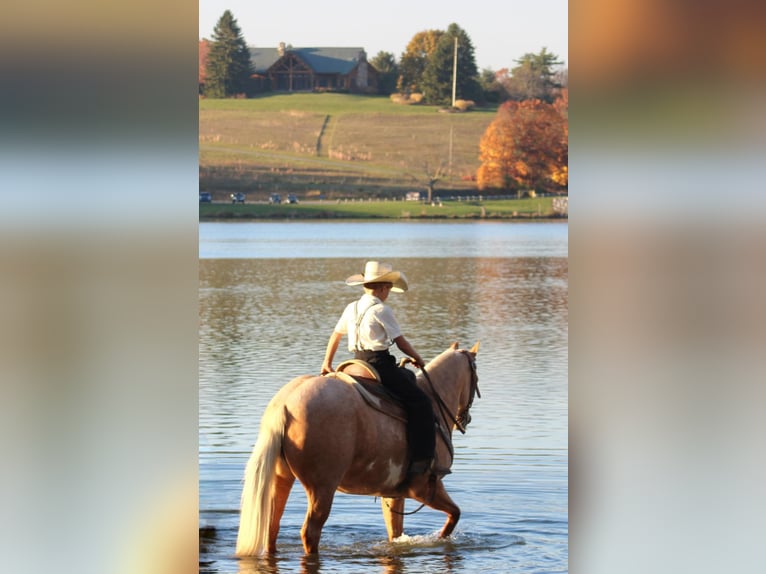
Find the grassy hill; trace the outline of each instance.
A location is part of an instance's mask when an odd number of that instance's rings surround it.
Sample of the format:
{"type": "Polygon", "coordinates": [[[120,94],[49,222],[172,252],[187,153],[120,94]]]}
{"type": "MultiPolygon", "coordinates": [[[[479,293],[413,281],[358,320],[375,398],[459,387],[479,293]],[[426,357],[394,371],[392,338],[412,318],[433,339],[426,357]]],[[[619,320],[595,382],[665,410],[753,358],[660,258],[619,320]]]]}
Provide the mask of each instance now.
{"type": "Polygon", "coordinates": [[[437,194],[465,194],[475,191],[474,176],[479,165],[478,150],[480,138],[495,115],[495,108],[464,113],[440,113],[438,108],[427,106],[406,106],[392,103],[387,97],[312,93],[268,95],[253,99],[233,100],[199,100],[199,148],[200,190],[213,192],[214,201],[224,201],[233,190],[247,193],[249,199],[264,199],[271,193],[294,193],[303,199],[310,192],[323,194],[326,199],[360,196],[395,197],[414,190],[424,190],[427,179],[443,164],[445,176],[436,183],[437,194]]]}

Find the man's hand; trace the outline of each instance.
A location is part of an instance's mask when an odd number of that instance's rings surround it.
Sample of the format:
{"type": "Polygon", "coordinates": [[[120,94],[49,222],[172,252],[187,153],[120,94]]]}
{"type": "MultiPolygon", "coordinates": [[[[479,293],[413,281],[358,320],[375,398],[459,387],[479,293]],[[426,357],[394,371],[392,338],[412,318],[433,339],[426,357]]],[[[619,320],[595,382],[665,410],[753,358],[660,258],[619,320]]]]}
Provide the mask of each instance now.
{"type": "Polygon", "coordinates": [[[412,364],[418,368],[422,369],[425,366],[422,359],[418,359],[411,357],[403,357],[400,362],[400,366],[405,366],[407,363],[412,364]]]}

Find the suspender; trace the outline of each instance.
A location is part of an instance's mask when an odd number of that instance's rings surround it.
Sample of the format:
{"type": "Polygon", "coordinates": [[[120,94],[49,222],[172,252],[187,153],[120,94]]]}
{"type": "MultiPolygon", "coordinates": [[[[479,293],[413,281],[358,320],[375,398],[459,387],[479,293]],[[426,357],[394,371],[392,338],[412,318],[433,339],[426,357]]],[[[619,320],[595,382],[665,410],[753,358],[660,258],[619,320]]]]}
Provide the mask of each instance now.
{"type": "Polygon", "coordinates": [[[356,337],[355,340],[355,351],[361,351],[365,350],[361,347],[359,332],[362,320],[368,311],[381,303],[374,303],[369,306],[365,309],[363,313],[359,314],[358,311],[358,305],[359,301],[357,300],[355,303],[355,311],[357,319],[356,321],[355,332],[356,337]]]}

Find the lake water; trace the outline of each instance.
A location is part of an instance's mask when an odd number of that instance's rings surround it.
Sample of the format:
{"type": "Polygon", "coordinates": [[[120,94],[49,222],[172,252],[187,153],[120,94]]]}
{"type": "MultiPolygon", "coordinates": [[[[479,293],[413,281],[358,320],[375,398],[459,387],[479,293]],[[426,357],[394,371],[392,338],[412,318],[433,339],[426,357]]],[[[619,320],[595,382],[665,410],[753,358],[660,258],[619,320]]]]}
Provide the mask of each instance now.
{"type": "MultiPolygon", "coordinates": [[[[393,574],[421,572],[496,572],[551,573],[568,571],[568,479],[567,388],[568,283],[567,223],[445,222],[326,222],[210,223],[200,223],[200,291],[199,341],[200,525],[205,531],[200,548],[200,571],[213,573],[370,572],[393,574]],[[387,260],[406,273],[411,288],[406,294],[392,294],[389,301],[407,337],[427,362],[457,340],[466,348],[481,340],[477,363],[482,398],[475,401],[467,434],[454,433],[456,461],[443,483],[463,512],[455,533],[446,542],[435,538],[446,515],[428,508],[405,518],[405,538],[389,544],[378,499],[338,493],[322,535],[319,558],[303,558],[300,531],[306,509],[305,493],[296,481],[283,518],[276,558],[239,560],[233,557],[243,470],[257,435],[261,413],[274,393],[294,376],[319,371],[327,339],[343,307],[361,292],[344,284],[345,277],[362,271],[366,259],[387,260]]],[[[344,341],[335,363],[347,358],[344,341]]],[[[418,506],[408,500],[406,511],[418,506]]]]}

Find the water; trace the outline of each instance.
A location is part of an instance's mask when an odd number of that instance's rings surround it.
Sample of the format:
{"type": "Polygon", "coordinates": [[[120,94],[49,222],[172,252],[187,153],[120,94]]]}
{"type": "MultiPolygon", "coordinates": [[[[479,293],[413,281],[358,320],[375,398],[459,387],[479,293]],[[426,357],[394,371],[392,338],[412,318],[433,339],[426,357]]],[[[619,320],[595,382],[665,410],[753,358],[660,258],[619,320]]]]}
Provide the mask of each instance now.
{"type": "MultiPolygon", "coordinates": [[[[220,573],[357,572],[403,573],[416,572],[510,572],[539,573],[566,572],[568,559],[567,464],[567,225],[563,223],[201,223],[200,233],[200,524],[203,529],[199,571],[220,573]],[[457,340],[466,348],[481,339],[477,363],[482,398],[475,401],[467,435],[453,434],[457,459],[444,485],[463,512],[454,535],[445,541],[436,537],[446,515],[428,508],[405,518],[405,536],[389,544],[379,504],[374,498],[338,493],[322,535],[319,557],[304,557],[300,536],[307,501],[300,483],[295,484],[282,521],[277,558],[238,560],[233,557],[238,521],[238,507],[243,469],[257,435],[261,412],[278,388],[295,376],[319,371],[326,341],[344,305],[360,292],[343,284],[345,277],[362,271],[365,259],[377,257],[406,272],[411,288],[406,294],[392,294],[389,300],[406,335],[427,361],[457,340]]],[[[343,347],[336,356],[336,363],[348,357],[343,347]]],[[[418,506],[408,500],[406,511],[418,506]]]]}
{"type": "Polygon", "coordinates": [[[331,258],[344,257],[361,259],[415,257],[567,257],[567,225],[563,223],[511,223],[486,221],[482,222],[339,222],[279,222],[204,223],[200,225],[199,258],[331,258]]]}

